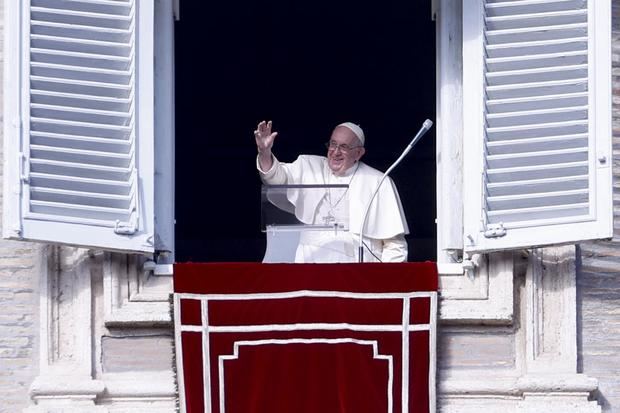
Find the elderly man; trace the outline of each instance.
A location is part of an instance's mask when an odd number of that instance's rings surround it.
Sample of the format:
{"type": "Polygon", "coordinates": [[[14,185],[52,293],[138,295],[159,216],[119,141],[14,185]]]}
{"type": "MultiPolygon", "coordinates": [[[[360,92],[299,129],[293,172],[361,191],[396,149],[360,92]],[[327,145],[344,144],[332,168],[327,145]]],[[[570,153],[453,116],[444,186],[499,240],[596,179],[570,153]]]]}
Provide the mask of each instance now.
{"type": "MultiPolygon", "coordinates": [[[[359,242],[359,230],[365,208],[383,174],[360,161],[365,152],[365,139],[363,131],[358,125],[348,122],[336,126],[327,144],[327,157],[311,155],[300,155],[293,163],[280,163],[272,153],[272,148],[277,132],[272,132],[272,122],[261,121],[254,132],[258,152],[257,166],[262,182],[269,184],[348,184],[348,194],[349,231],[309,231],[301,234],[295,262],[357,262],[357,246],[359,242]]],[[[408,228],[398,193],[392,181],[388,179],[382,186],[370,209],[367,222],[363,232],[366,251],[364,255],[364,261],[400,262],[407,261],[407,245],[404,235],[408,233],[408,228]]],[[[304,206],[305,223],[316,223],[327,222],[344,207],[339,203],[346,195],[332,197],[327,194],[310,207],[304,206]]],[[[300,205],[295,205],[296,209],[300,209],[300,205]]]]}

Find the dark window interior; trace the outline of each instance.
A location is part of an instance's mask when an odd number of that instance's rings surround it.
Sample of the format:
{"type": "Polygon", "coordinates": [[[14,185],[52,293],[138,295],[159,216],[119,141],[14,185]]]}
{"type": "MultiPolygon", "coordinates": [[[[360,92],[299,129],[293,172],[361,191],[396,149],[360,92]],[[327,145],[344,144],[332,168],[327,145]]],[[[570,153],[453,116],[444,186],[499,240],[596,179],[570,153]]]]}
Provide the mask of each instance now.
{"type": "MultiPolygon", "coordinates": [[[[256,149],[252,133],[258,121],[271,118],[278,133],[273,151],[281,161],[293,161],[299,153],[321,154],[334,126],[344,120],[359,123],[365,131],[367,152],[363,160],[378,169],[386,170],[406,146],[426,118],[435,119],[435,27],[431,19],[430,0],[385,0],[381,2],[333,1],[294,2],[286,0],[244,0],[235,2],[184,1],[181,5],[181,20],[175,23],[176,105],[176,261],[261,261],[265,250],[265,236],[260,230],[260,182],[255,169],[256,149]]],[[[408,237],[410,261],[434,260],[436,256],[435,199],[435,131],[434,127],[392,174],[402,199],[411,232],[408,237]]]]}

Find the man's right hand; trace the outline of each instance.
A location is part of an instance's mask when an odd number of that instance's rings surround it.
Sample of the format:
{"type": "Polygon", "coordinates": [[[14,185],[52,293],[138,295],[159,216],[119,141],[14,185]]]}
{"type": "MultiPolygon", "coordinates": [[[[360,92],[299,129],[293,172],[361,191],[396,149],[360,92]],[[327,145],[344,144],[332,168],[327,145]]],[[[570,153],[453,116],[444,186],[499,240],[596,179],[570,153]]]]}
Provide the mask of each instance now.
{"type": "Polygon", "coordinates": [[[271,150],[274,140],[277,135],[277,132],[272,132],[272,121],[267,122],[263,121],[257,125],[257,128],[254,132],[255,139],[259,156],[259,163],[262,170],[266,171],[270,170],[273,162],[271,150]]]}

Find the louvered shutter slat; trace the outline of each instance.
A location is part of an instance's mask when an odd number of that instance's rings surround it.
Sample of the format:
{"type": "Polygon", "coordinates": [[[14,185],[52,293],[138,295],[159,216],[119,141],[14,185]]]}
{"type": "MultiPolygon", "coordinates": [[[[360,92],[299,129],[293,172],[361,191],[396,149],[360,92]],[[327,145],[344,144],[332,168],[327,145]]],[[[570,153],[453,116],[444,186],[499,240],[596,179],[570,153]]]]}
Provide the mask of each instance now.
{"type": "Polygon", "coordinates": [[[96,193],[72,190],[66,190],[50,188],[36,188],[31,193],[31,200],[37,200],[58,203],[66,203],[70,204],[102,207],[126,210],[130,207],[131,197],[119,195],[96,193]]]}
{"type": "Polygon", "coordinates": [[[130,140],[125,140],[77,136],[60,135],[58,134],[42,132],[31,133],[31,144],[38,145],[56,147],[69,147],[77,149],[91,150],[116,153],[127,153],[131,144],[130,140]]]}
{"type": "Polygon", "coordinates": [[[70,5],[71,13],[88,12],[90,13],[109,14],[113,12],[125,15],[129,14],[131,10],[131,5],[132,1],[128,0],[77,0],[34,0],[33,4],[49,8],[63,8],[70,5]]]}
{"type": "Polygon", "coordinates": [[[539,152],[531,153],[521,153],[505,155],[495,155],[487,157],[488,169],[496,169],[544,165],[561,164],[573,162],[587,161],[588,157],[587,148],[573,148],[564,150],[539,152]]]}
{"type": "MultiPolygon", "coordinates": [[[[585,216],[588,212],[588,203],[571,205],[563,205],[526,208],[522,208],[502,211],[503,212],[491,211],[487,212],[489,224],[504,224],[519,223],[526,226],[534,226],[542,220],[553,220],[558,223],[569,222],[574,222],[574,216],[585,216]]],[[[530,238],[530,245],[536,245],[538,240],[530,238]]],[[[529,234],[534,238],[539,234],[529,234]]]]}
{"type": "Polygon", "coordinates": [[[40,118],[32,117],[31,122],[34,132],[44,132],[73,135],[88,136],[99,138],[120,139],[128,139],[131,135],[133,128],[129,126],[110,125],[89,123],[85,122],[69,121],[60,119],[40,118]]]}
{"type": "Polygon", "coordinates": [[[88,110],[72,107],[66,107],[37,104],[31,104],[31,115],[36,118],[43,118],[82,122],[104,125],[115,125],[124,126],[129,124],[132,118],[131,116],[123,112],[117,112],[94,110],[88,110]]]}
{"type": "Polygon", "coordinates": [[[520,125],[504,127],[491,127],[487,128],[487,136],[490,141],[499,140],[514,139],[537,138],[547,136],[553,136],[565,134],[576,134],[587,133],[588,129],[588,120],[575,120],[571,121],[557,122],[545,124],[538,124],[520,125]]]}
{"type": "Polygon", "coordinates": [[[588,192],[586,187],[585,189],[565,191],[559,191],[550,193],[546,192],[539,193],[531,192],[523,194],[514,194],[503,196],[499,196],[493,195],[489,201],[489,211],[493,211],[497,209],[503,210],[560,205],[579,203],[583,203],[588,201],[588,192]]]}
{"type": "Polygon", "coordinates": [[[572,24],[549,26],[541,28],[535,27],[533,28],[529,27],[516,29],[496,30],[487,34],[487,38],[494,44],[513,43],[517,42],[538,41],[571,38],[583,37],[587,36],[587,23],[575,23],[572,24]]]}
{"type": "Polygon", "coordinates": [[[128,168],[132,166],[133,160],[133,153],[121,154],[71,149],[61,149],[54,147],[48,147],[36,145],[31,145],[31,157],[50,160],[61,161],[68,163],[74,163],[92,165],[110,166],[115,167],[128,168]]]}
{"type": "Polygon", "coordinates": [[[491,100],[487,100],[487,106],[490,112],[495,115],[506,112],[515,112],[531,110],[547,109],[551,109],[559,107],[570,107],[587,105],[587,93],[569,93],[561,95],[550,95],[540,97],[534,100],[530,98],[512,98],[491,100]]]}
{"type": "Polygon", "coordinates": [[[101,225],[107,225],[107,222],[123,218],[127,221],[130,217],[126,209],[100,207],[89,205],[70,204],[68,203],[31,200],[31,211],[34,217],[46,218],[46,216],[52,216],[65,217],[68,222],[80,223],[82,219],[96,220],[101,225]]]}
{"type": "Polygon", "coordinates": [[[117,84],[122,85],[128,83],[131,75],[125,71],[118,71],[106,69],[96,69],[73,66],[55,64],[41,63],[33,63],[31,66],[31,72],[33,76],[37,76],[41,78],[69,78],[82,81],[98,82],[110,84],[117,84]]]}
{"type": "Polygon", "coordinates": [[[487,58],[486,65],[488,69],[493,71],[525,69],[545,67],[555,67],[565,65],[575,65],[582,64],[587,61],[587,53],[584,51],[572,51],[574,52],[554,53],[541,53],[536,55],[528,56],[493,58],[487,58]]]}
{"type": "Polygon", "coordinates": [[[30,57],[32,61],[36,62],[82,66],[93,65],[93,62],[96,62],[95,66],[102,69],[121,70],[125,70],[129,69],[132,59],[128,57],[99,55],[90,53],[83,53],[37,49],[31,49],[32,53],[30,57]]]}
{"type": "Polygon", "coordinates": [[[79,107],[85,109],[93,109],[124,112],[130,110],[131,100],[128,98],[112,98],[100,96],[94,96],[75,94],[69,94],[60,92],[48,91],[33,91],[31,94],[31,99],[33,103],[48,104],[75,107],[79,107]]]}
{"type": "Polygon", "coordinates": [[[551,178],[535,179],[523,181],[500,182],[486,185],[489,196],[505,196],[525,194],[546,193],[552,193],[556,191],[561,191],[581,189],[587,189],[588,185],[588,175],[577,175],[575,176],[563,176],[559,178],[551,178]]]}
{"type": "MultiPolygon", "coordinates": [[[[477,193],[478,200],[466,197],[474,207],[466,211],[465,248],[471,251],[501,249],[575,240],[582,235],[587,239],[611,233],[611,225],[590,232],[597,235],[574,234],[559,228],[554,235],[536,236],[530,229],[537,228],[547,231],[555,224],[582,223],[599,219],[609,225],[609,216],[601,216],[602,211],[610,212],[610,205],[602,208],[600,194],[609,194],[610,168],[602,163],[609,152],[610,137],[595,132],[609,130],[609,124],[594,124],[594,103],[598,96],[609,96],[593,79],[601,62],[609,62],[609,56],[604,53],[593,53],[595,28],[593,20],[596,5],[586,0],[528,0],[514,1],[480,0],[477,7],[465,7],[464,24],[471,24],[477,28],[464,27],[466,40],[474,37],[468,30],[480,30],[475,37],[479,44],[469,43],[464,51],[464,79],[480,78],[480,100],[470,107],[481,109],[481,122],[470,118],[479,115],[472,110],[471,116],[465,116],[466,132],[470,124],[480,144],[478,153],[466,143],[465,163],[480,166],[481,178],[474,179],[480,183],[474,191],[466,189],[466,194],[477,193]]],[[[610,108],[596,107],[600,114],[609,113],[610,108]]],[[[477,167],[470,167],[466,164],[465,169],[475,173],[477,167]]]]}
{"type": "Polygon", "coordinates": [[[47,21],[43,21],[31,20],[31,33],[38,35],[59,36],[69,36],[74,39],[93,40],[121,42],[126,42],[131,40],[132,31],[127,29],[116,29],[100,27],[86,26],[81,26],[74,23],[69,24],[47,21]]]}
{"type": "Polygon", "coordinates": [[[32,20],[49,21],[57,23],[76,24],[76,25],[100,27],[105,28],[126,30],[133,21],[133,17],[128,11],[132,9],[118,10],[118,14],[113,13],[112,9],[110,14],[75,11],[74,8],[81,5],[88,4],[88,2],[76,2],[72,4],[67,3],[63,4],[58,4],[58,8],[48,7],[39,7],[34,4],[48,4],[48,0],[32,1],[33,6],[30,10],[32,20]]]}
{"type": "Polygon", "coordinates": [[[132,46],[128,44],[100,41],[79,39],[75,39],[68,37],[64,38],[56,36],[40,35],[31,35],[31,41],[32,47],[39,49],[51,49],[63,52],[71,52],[95,54],[114,56],[128,57],[132,50],[132,46]]]}
{"type": "Polygon", "coordinates": [[[488,86],[486,89],[487,95],[489,99],[500,99],[524,97],[535,98],[544,96],[568,93],[575,93],[587,91],[588,83],[587,78],[568,79],[562,79],[550,81],[539,81],[517,84],[493,86],[488,86]]]}
{"type": "Polygon", "coordinates": [[[117,181],[98,179],[84,178],[72,176],[68,176],[54,175],[42,173],[32,173],[30,179],[33,184],[39,188],[56,189],[63,189],[84,192],[95,190],[99,194],[124,195],[130,194],[132,188],[124,181],[117,181]]]}
{"type": "Polygon", "coordinates": [[[587,105],[579,107],[548,109],[533,111],[506,112],[487,115],[487,122],[490,128],[497,127],[505,127],[532,124],[545,124],[557,122],[561,122],[568,118],[579,119],[587,119],[588,109],[587,105]]]}
{"type": "Polygon", "coordinates": [[[487,146],[489,156],[496,155],[530,152],[534,152],[573,148],[582,148],[587,145],[587,134],[577,134],[575,135],[568,135],[527,139],[522,139],[508,140],[489,142],[487,146]]]}
{"type": "Polygon", "coordinates": [[[487,75],[487,83],[489,86],[504,85],[510,85],[522,83],[531,83],[549,80],[563,80],[587,77],[587,65],[574,65],[572,66],[564,66],[547,68],[525,69],[511,71],[493,72],[487,75]]]}
{"type": "Polygon", "coordinates": [[[123,168],[104,166],[89,164],[82,164],[44,159],[33,159],[31,162],[31,172],[37,172],[63,176],[75,176],[85,178],[102,179],[121,182],[130,180],[132,171],[128,168],[123,168]]]}
{"type": "MultiPolygon", "coordinates": [[[[545,1],[526,4],[519,7],[512,7],[498,3],[487,2],[486,26],[486,30],[490,31],[495,30],[503,30],[549,26],[569,24],[573,24],[587,21],[587,9],[583,7],[577,10],[572,10],[573,6],[569,4],[570,2],[559,2],[570,10],[549,12],[544,11],[545,1]]],[[[585,5],[585,0],[578,3],[585,5]]]]}
{"type": "Polygon", "coordinates": [[[128,98],[132,91],[131,85],[119,85],[110,83],[74,80],[36,76],[31,76],[31,87],[36,90],[46,90],[58,92],[85,94],[98,96],[122,98],[128,98]]]}
{"type": "Polygon", "coordinates": [[[588,173],[588,162],[576,162],[568,164],[534,166],[498,169],[488,172],[489,182],[487,185],[491,185],[495,183],[513,182],[565,177],[570,176],[583,175],[588,173]]]}

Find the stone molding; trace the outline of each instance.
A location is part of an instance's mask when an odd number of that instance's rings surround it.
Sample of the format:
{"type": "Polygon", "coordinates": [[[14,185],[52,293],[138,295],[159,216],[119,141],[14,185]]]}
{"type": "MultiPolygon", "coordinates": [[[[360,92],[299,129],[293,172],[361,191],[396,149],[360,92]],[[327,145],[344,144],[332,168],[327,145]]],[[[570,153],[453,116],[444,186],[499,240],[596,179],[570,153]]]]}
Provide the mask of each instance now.
{"type": "Polygon", "coordinates": [[[109,327],[118,326],[171,326],[169,298],[172,291],[172,275],[155,275],[149,266],[145,266],[146,258],[142,256],[117,253],[103,252],[103,270],[105,325],[109,327]]]}
{"type": "Polygon", "coordinates": [[[32,399],[35,405],[24,410],[29,413],[41,413],[106,412],[105,409],[95,406],[95,400],[104,390],[104,383],[93,378],[93,342],[91,272],[92,259],[86,249],[55,246],[50,245],[42,249],[42,261],[47,264],[42,266],[41,277],[40,374],[33,383],[30,390],[32,399]]]}
{"type": "Polygon", "coordinates": [[[138,272],[142,265],[140,257],[123,254],[97,253],[85,249],[47,245],[42,251],[41,292],[41,365],[40,374],[31,385],[30,394],[34,404],[23,410],[26,413],[79,413],[147,412],[168,413],[176,410],[176,390],[173,370],[106,374],[96,377],[94,372],[98,370],[95,340],[100,340],[100,332],[92,322],[98,318],[93,315],[94,291],[92,287],[94,273],[104,271],[104,282],[111,288],[104,292],[108,307],[105,316],[115,316],[112,323],[130,327],[155,324],[169,316],[167,298],[169,294],[167,280],[154,279],[152,275],[138,272]],[[144,314],[139,311],[154,303],[148,300],[159,300],[160,311],[144,314]]]}
{"type": "Polygon", "coordinates": [[[552,413],[601,413],[601,407],[591,399],[598,386],[598,380],[577,372],[576,283],[575,250],[574,245],[530,250],[524,284],[520,284],[520,313],[515,321],[516,333],[515,341],[516,351],[515,369],[501,373],[469,368],[458,372],[451,371],[439,380],[439,398],[442,412],[471,413],[493,407],[494,411],[529,413],[541,412],[552,413]]]}
{"type": "Polygon", "coordinates": [[[514,315],[513,287],[514,269],[513,257],[511,252],[500,252],[482,256],[472,275],[460,272],[453,274],[440,274],[440,319],[441,323],[458,324],[490,324],[507,325],[512,323],[514,315]]]}

